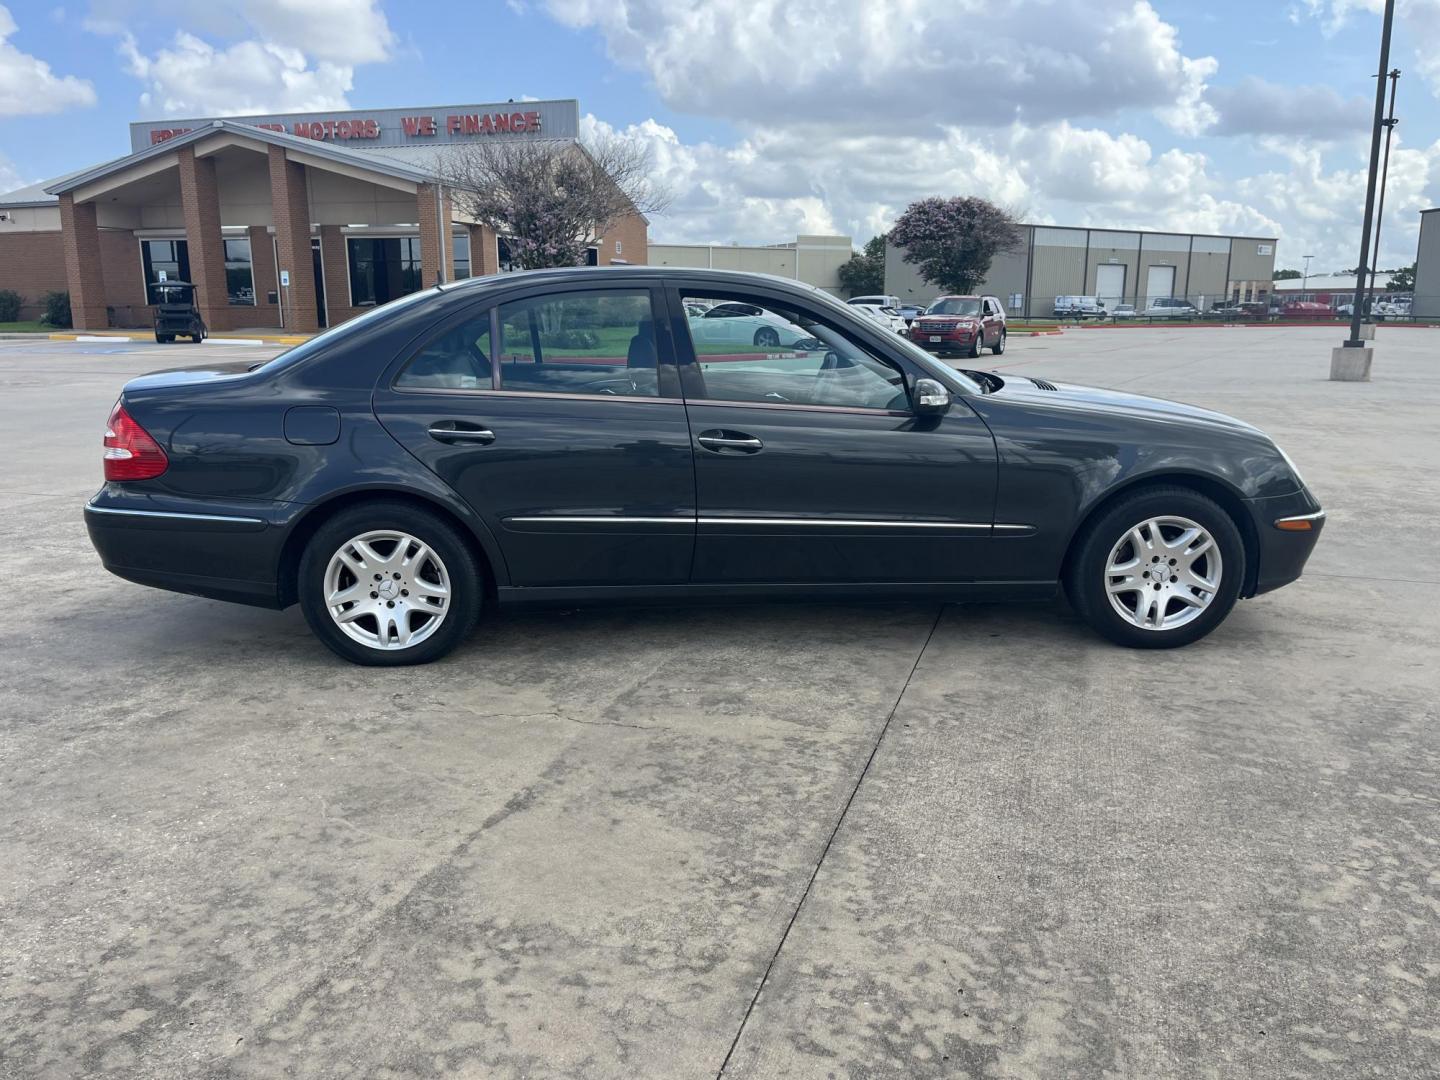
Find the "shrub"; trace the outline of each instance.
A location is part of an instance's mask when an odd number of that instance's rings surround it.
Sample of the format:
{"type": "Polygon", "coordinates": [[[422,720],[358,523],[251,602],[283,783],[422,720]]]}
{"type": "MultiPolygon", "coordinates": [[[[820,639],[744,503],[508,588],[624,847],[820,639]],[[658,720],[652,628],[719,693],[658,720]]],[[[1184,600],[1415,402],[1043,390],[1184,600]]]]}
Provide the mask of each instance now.
{"type": "Polygon", "coordinates": [[[561,349],[592,349],[598,347],[599,343],[598,335],[589,330],[562,330],[551,332],[541,332],[540,339],[542,348],[561,349]]]}
{"type": "Polygon", "coordinates": [[[44,299],[44,307],[45,311],[42,321],[49,325],[61,328],[70,328],[72,324],[70,294],[66,291],[55,291],[47,294],[44,299]]]}
{"type": "Polygon", "coordinates": [[[18,293],[12,290],[0,290],[0,323],[18,321],[22,299],[18,293]]]}

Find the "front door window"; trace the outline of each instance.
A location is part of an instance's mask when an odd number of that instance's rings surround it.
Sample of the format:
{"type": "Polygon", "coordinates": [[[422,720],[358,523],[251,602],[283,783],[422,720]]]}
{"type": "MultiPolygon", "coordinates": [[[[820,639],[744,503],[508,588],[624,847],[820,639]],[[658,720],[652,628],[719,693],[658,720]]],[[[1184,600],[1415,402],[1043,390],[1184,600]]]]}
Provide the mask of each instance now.
{"type": "Polygon", "coordinates": [[[896,410],[909,407],[904,377],[897,368],[864,350],[828,320],[809,312],[723,298],[687,294],[681,297],[703,387],[702,397],[708,400],[896,410]]]}

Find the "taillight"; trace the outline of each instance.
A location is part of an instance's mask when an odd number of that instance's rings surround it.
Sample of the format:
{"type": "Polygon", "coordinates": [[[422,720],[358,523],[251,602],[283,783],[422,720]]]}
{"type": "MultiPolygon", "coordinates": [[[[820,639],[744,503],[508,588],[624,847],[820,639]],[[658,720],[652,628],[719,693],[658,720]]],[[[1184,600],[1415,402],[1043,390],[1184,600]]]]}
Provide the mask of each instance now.
{"type": "Polygon", "coordinates": [[[162,475],[168,466],[168,458],[157,442],[126,411],[118,400],[108,420],[104,441],[104,473],[106,481],[128,481],[149,479],[162,475]]]}

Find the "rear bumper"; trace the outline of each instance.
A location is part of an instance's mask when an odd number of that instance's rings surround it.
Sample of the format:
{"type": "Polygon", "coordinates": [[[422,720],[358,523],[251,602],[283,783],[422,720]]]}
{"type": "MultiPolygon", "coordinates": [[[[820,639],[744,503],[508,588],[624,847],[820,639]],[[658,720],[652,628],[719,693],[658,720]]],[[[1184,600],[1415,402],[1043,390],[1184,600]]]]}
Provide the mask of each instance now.
{"type": "Polygon", "coordinates": [[[276,570],[284,532],[252,508],[160,505],[149,497],[116,495],[109,487],[84,507],[87,532],[106,569],[118,576],[140,584],[227,601],[274,608],[280,607],[276,570]]]}
{"type": "Polygon", "coordinates": [[[1279,588],[1300,578],[1304,568],[1319,539],[1325,523],[1325,513],[1311,494],[1303,489],[1292,495],[1250,501],[1250,506],[1253,517],[1258,550],[1258,566],[1245,594],[1254,596],[1279,588]],[[1303,518],[1310,527],[1303,531],[1292,531],[1279,528],[1275,522],[1303,518]]]}

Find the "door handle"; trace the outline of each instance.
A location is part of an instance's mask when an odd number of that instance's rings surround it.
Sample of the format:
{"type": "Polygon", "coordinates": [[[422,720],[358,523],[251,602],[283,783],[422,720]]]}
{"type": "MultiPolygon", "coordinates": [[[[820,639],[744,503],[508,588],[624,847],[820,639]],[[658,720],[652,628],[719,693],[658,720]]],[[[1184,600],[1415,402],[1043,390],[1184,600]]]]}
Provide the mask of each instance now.
{"type": "Polygon", "coordinates": [[[718,453],[729,451],[751,454],[758,452],[764,448],[763,440],[745,433],[720,430],[703,431],[695,440],[704,448],[718,453]]]}
{"type": "Polygon", "coordinates": [[[436,423],[429,427],[427,433],[431,438],[444,443],[474,443],[482,445],[488,445],[496,441],[496,437],[492,430],[476,427],[468,427],[464,428],[453,426],[456,422],[436,423]]]}

